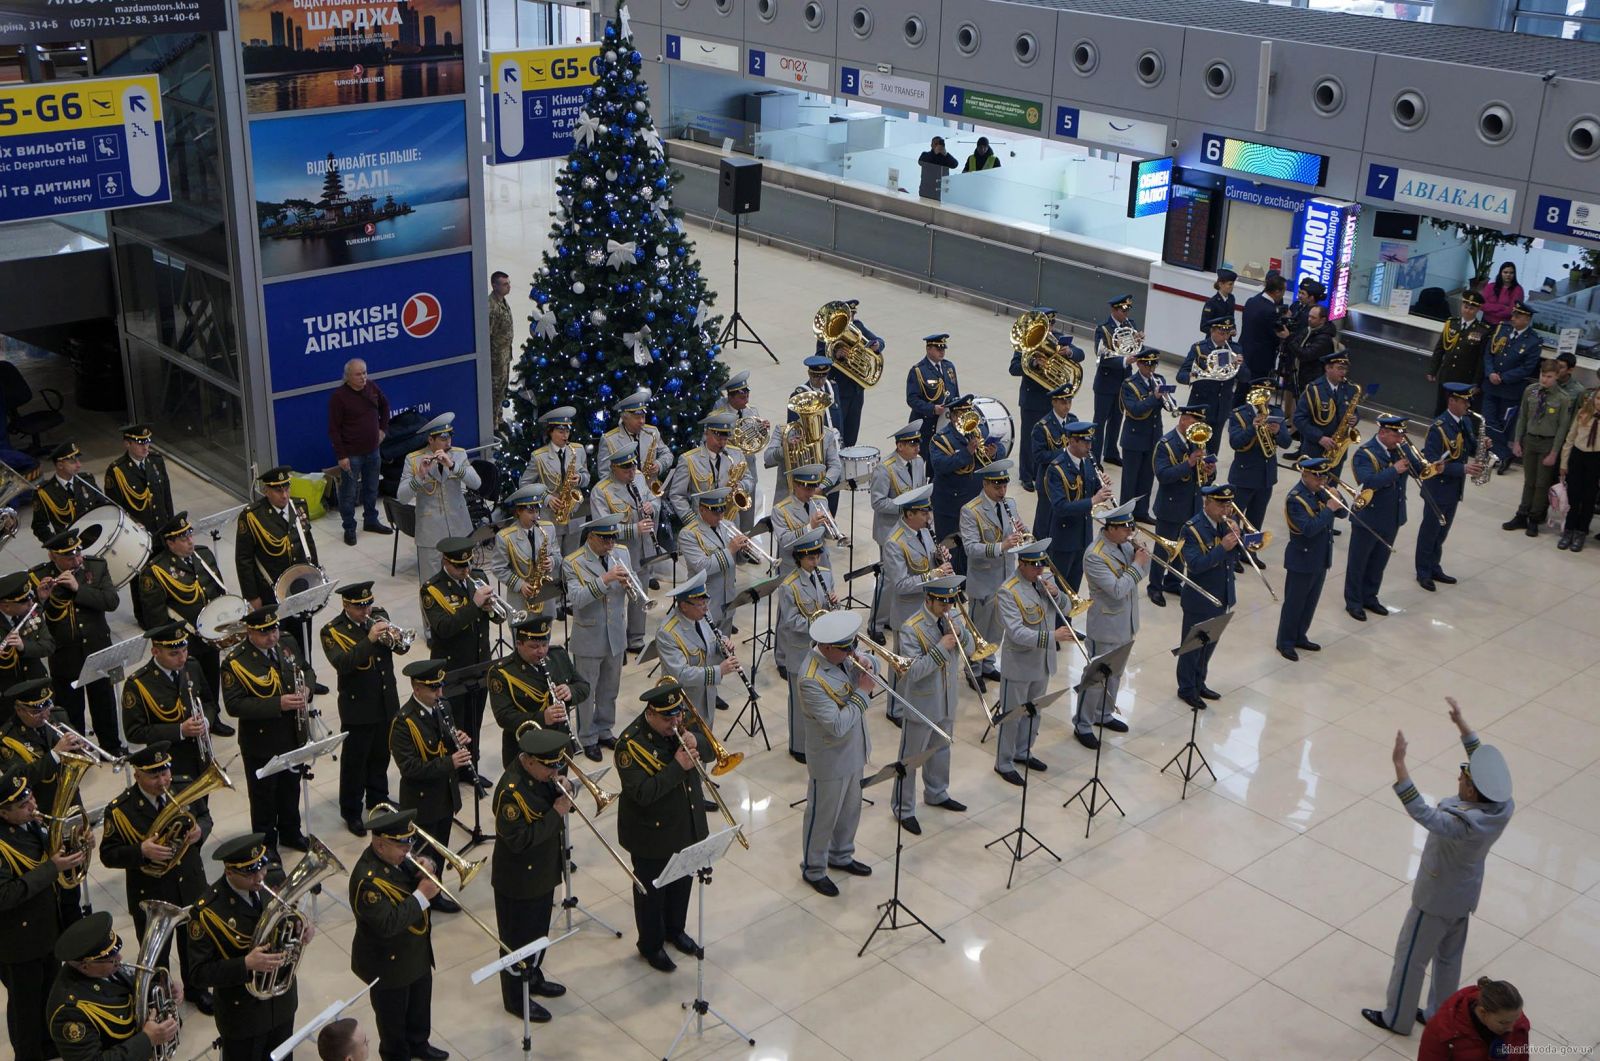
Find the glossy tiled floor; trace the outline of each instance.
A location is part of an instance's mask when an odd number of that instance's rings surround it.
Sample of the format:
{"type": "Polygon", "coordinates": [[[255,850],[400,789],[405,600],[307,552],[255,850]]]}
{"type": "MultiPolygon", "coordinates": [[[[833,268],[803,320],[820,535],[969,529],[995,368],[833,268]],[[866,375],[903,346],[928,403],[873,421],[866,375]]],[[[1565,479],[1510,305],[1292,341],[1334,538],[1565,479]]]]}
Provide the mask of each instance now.
{"type": "MultiPolygon", "coordinates": [[[[1518,480],[1512,475],[1470,490],[1447,549],[1446,565],[1461,584],[1425,594],[1408,575],[1416,523],[1404,529],[1382,598],[1395,614],[1356,625],[1339,608],[1342,544],[1313,634],[1325,650],[1290,665],[1271,649],[1277,610],[1253,576],[1239,580],[1240,608],[1212,669],[1223,698],[1201,717],[1198,741],[1216,773],[1180,798],[1180,783],[1160,768],[1188,737],[1189,713],[1173,697],[1178,608],[1147,609],[1120,707],[1132,731],[1107,742],[1101,773],[1125,813],[1099,816],[1086,839],[1084,810],[1061,806],[1090,774],[1093,758],[1072,740],[1065,702],[1048,711],[1037,752],[1051,767],[1033,779],[1027,825],[1058,854],[1026,858],[1008,891],[1006,854],[983,845],[1018,824],[1018,791],[995,778],[975,697],[964,693],[951,787],[970,812],[923,811],[924,836],[905,838],[901,895],[947,942],[912,927],[860,948],[890,890],[895,833],[884,797],[863,813],[858,853],[877,873],[841,881],[843,896],[826,900],[801,883],[797,869],[804,771],[784,755],[783,691],[769,663],[758,677],[774,751],[737,736],[730,745],[750,755],[725,788],[750,821],[751,851],[733,850],[706,895],[707,988],[713,1004],[757,1038],[753,1049],[721,1029],[689,1042],[687,1056],[778,1058],[1195,1058],[1348,1059],[1414,1056],[1416,1045],[1366,1026],[1358,1009],[1379,1002],[1422,839],[1390,792],[1389,747],[1399,726],[1412,742],[1415,779],[1430,797],[1451,791],[1459,753],[1442,697],[1450,693],[1513,764],[1520,811],[1493,854],[1467,951],[1466,974],[1509,978],[1525,993],[1539,1049],[1577,1057],[1600,1042],[1600,708],[1591,690],[1600,676],[1600,547],[1575,557],[1497,527],[1515,504],[1518,480]]],[[[907,418],[899,383],[925,331],[946,330],[966,384],[1015,404],[1015,383],[1005,376],[1008,319],[745,243],[742,307],[784,363],[742,349],[731,359],[754,373],[756,401],[770,413],[800,376],[812,311],[826,298],[859,296],[864,319],[889,340],[889,374],[869,395],[862,441],[876,445],[907,418]]],[[[546,970],[572,988],[533,1038],[536,1057],[612,1059],[662,1057],[695,987],[692,966],[663,977],[636,957],[624,877],[590,838],[579,836],[577,891],[585,907],[629,934],[619,941],[591,923],[552,952],[546,970]]],[[[493,949],[462,917],[438,919],[434,1040],[460,1058],[519,1057],[520,1024],[501,1013],[494,988],[467,982],[493,949]]],[[[544,242],[547,174],[536,166],[492,180],[492,267],[510,271],[521,289],[544,242]]],[[[413,558],[403,542],[398,577],[389,577],[389,541],[366,535],[354,549],[339,544],[336,519],[317,525],[330,573],[345,580],[377,578],[379,598],[407,625],[417,620],[413,558]]],[[[317,902],[318,938],[302,971],[302,1017],[356,987],[346,964],[352,924],[342,899],[330,894],[317,902]]],[[[330,766],[316,778],[312,826],[349,863],[359,850],[336,820],[330,766]]],[[[696,230],[703,262],[717,289],[730,290],[731,239],[696,230]]],[[[224,504],[217,492],[185,479],[179,500],[200,512],[224,504]]],[[[94,903],[121,912],[121,882],[96,869],[94,903]]],[[[242,796],[220,798],[220,837],[244,828],[242,796]]],[[[211,1031],[207,1018],[190,1013],[181,1056],[198,1053],[211,1031]]],[[[879,763],[891,756],[896,734],[875,710],[872,725],[879,763]]],[[[857,520],[858,564],[873,559],[866,505],[857,520]]],[[[623,718],[646,677],[633,665],[625,672],[623,718]]],[[[485,876],[464,897],[480,912],[493,908],[485,876]]],[[[95,777],[90,799],[103,802],[117,782],[95,777]]],[[[1268,550],[1272,581],[1281,587],[1280,551],[1268,550]]],[[[112,437],[90,438],[100,468],[112,437]]],[[[8,560],[32,558],[19,539],[8,560]]],[[[1268,523],[1282,537],[1281,505],[1268,523]]]]}

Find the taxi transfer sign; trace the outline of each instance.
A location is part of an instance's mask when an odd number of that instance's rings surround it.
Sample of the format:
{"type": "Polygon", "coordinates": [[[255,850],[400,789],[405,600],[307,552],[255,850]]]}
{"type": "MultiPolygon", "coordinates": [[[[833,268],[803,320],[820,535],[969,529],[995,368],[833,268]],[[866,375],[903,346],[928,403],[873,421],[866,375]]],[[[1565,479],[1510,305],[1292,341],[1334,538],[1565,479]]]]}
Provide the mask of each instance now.
{"type": "Polygon", "coordinates": [[[139,76],[0,88],[0,223],[171,201],[163,130],[158,76],[139,76]]]}

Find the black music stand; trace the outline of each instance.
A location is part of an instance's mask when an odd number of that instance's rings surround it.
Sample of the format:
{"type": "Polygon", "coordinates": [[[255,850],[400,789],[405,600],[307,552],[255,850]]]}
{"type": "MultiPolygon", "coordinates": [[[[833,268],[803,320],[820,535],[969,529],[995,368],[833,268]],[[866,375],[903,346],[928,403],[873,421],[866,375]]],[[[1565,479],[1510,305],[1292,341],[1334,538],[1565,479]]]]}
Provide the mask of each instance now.
{"type": "MultiPolygon", "coordinates": [[[[752,676],[758,673],[761,657],[766,653],[775,649],[775,632],[773,628],[773,610],[775,606],[771,596],[782,581],[779,575],[774,574],[749,584],[737,593],[729,607],[730,615],[742,604],[747,603],[751,606],[751,635],[745,642],[751,646],[751,660],[749,672],[752,676]],[[759,627],[759,602],[763,597],[767,600],[767,628],[763,632],[759,627]],[[752,593],[758,594],[751,598],[752,593]]],[[[766,530],[770,530],[770,517],[765,517],[756,524],[755,533],[762,533],[762,523],[768,523],[766,530]]]]}
{"type": "MultiPolygon", "coordinates": [[[[757,645],[752,643],[751,663],[746,672],[750,682],[745,702],[725,733],[723,740],[728,740],[734,731],[743,728],[748,736],[754,738],[759,731],[767,751],[771,750],[770,738],[764,724],[755,683],[761,653],[757,645]],[[745,721],[748,712],[749,720],[745,721]]],[[[754,627],[759,601],[763,598],[769,599],[781,582],[775,575],[750,584],[739,590],[728,606],[727,613],[730,619],[742,605],[749,604],[752,609],[752,627],[754,627]]]]}
{"type": "MultiPolygon", "coordinates": [[[[440,697],[446,701],[446,710],[450,711],[449,700],[464,693],[477,693],[484,689],[488,671],[495,661],[486,661],[457,668],[446,673],[444,685],[440,697]]],[[[495,840],[494,836],[484,832],[481,826],[481,802],[484,796],[482,787],[473,781],[474,803],[473,824],[469,827],[459,820],[454,823],[468,832],[468,839],[458,850],[458,854],[465,854],[477,846],[495,840]]],[[[476,779],[483,776],[476,770],[481,752],[475,737],[472,748],[474,754],[473,769],[476,779]]],[[[458,729],[464,720],[454,719],[458,729]]]]}
{"type": "Polygon", "coordinates": [[[697,1036],[704,1036],[705,1018],[708,1014],[753,1047],[756,1040],[718,1012],[705,997],[704,968],[706,950],[705,911],[705,892],[711,883],[714,864],[726,855],[739,831],[739,826],[731,825],[686,848],[674,855],[660,875],[650,885],[657,889],[693,873],[701,885],[697,892],[697,901],[696,994],[693,1001],[682,1003],[682,1008],[687,1011],[680,1030],[662,1060],[669,1061],[688,1032],[691,1024],[695,1024],[697,1036]]]}
{"type": "MultiPolygon", "coordinates": [[[[1101,752],[1104,746],[1104,715],[1110,706],[1102,699],[1102,717],[1094,723],[1099,730],[1099,739],[1095,751],[1093,776],[1061,806],[1066,807],[1075,801],[1082,802],[1088,814],[1085,832],[1087,838],[1095,816],[1106,809],[1106,805],[1116,808],[1120,816],[1127,816],[1100,777],[1101,752]],[[1098,804],[1098,797],[1103,792],[1105,805],[1098,804]]],[[[1076,689],[1081,698],[1087,698],[1091,691],[1099,689],[1103,699],[1106,695],[1110,678],[1124,671],[1133,645],[1131,641],[1095,657],[1087,664],[1081,680],[1076,689]]]]}
{"type": "MultiPolygon", "coordinates": [[[[1042,849],[1059,863],[1062,859],[1025,826],[1031,771],[1031,754],[1024,762],[1022,794],[1020,805],[1018,826],[984,845],[986,850],[1004,842],[1011,857],[1011,866],[1007,882],[1007,889],[1011,888],[1017,863],[1042,849]],[[1024,851],[1024,839],[1034,842],[1035,847],[1024,851]]],[[[1035,701],[1025,703],[1002,714],[995,721],[997,725],[1019,713],[1025,712],[1030,718],[1037,718],[1040,709],[1049,706],[1062,697],[1067,690],[1062,688],[1035,701]]]]}
{"type": "MultiPolygon", "coordinates": [[[[857,952],[860,958],[881,929],[893,931],[919,924],[941,943],[946,943],[945,938],[922,919],[900,898],[901,854],[903,849],[904,819],[896,815],[896,841],[892,898],[877,906],[883,911],[874,928],[857,952]],[[899,916],[902,911],[908,920],[901,923],[899,916]]],[[[891,763],[861,781],[862,790],[895,777],[895,804],[900,801],[909,772],[923,766],[946,745],[932,745],[908,759],[891,763]]]]}
{"type": "Polygon", "coordinates": [[[884,587],[881,561],[876,561],[847,574],[847,582],[871,573],[874,577],[874,588],[867,621],[866,635],[880,645],[887,645],[887,638],[875,628],[880,612],[884,587]]]}
{"type": "MultiPolygon", "coordinates": [[[[1161,773],[1178,763],[1179,759],[1184,759],[1180,772],[1184,782],[1180,799],[1186,799],[1188,785],[1199,772],[1194,765],[1195,757],[1199,758],[1200,765],[1211,777],[1215,783],[1217,778],[1195,740],[1197,731],[1198,713],[1201,708],[1191,707],[1191,732],[1188,740],[1162,768],[1161,773]]],[[[1224,613],[1196,624],[1178,647],[1172,650],[1173,656],[1180,656],[1216,643],[1231,619],[1233,613],[1224,613]]]]}

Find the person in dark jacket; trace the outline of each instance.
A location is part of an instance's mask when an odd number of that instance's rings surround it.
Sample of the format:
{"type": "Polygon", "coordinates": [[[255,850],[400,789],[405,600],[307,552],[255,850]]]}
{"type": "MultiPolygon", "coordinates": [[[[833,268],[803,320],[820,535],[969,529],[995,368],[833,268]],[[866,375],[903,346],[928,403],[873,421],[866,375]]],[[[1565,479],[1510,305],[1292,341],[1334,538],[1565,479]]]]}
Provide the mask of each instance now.
{"type": "Polygon", "coordinates": [[[960,165],[959,160],[948,152],[943,137],[934,136],[931,140],[929,149],[919,154],[918,161],[921,176],[919,187],[919,196],[937,200],[941,198],[940,179],[946,174],[938,172],[941,168],[946,171],[954,170],[960,165]]]}
{"type": "Polygon", "coordinates": [[[355,511],[358,495],[363,509],[364,529],[372,533],[391,534],[392,529],[383,524],[377,509],[380,476],[381,446],[390,424],[390,407],[386,396],[378,385],[368,379],[366,363],[360,359],[352,359],[344,365],[343,385],[332,392],[330,397],[328,431],[335,459],[342,473],[339,481],[338,500],[346,545],[354,545],[356,536],[355,511]]]}
{"type": "Polygon", "coordinates": [[[1337,328],[1326,316],[1326,308],[1317,303],[1309,307],[1305,327],[1287,340],[1287,348],[1293,355],[1293,370],[1295,374],[1295,392],[1297,397],[1311,383],[1324,374],[1322,358],[1336,348],[1337,328]]]}
{"type": "Polygon", "coordinates": [[[1435,345],[1426,378],[1437,385],[1435,416],[1442,414],[1447,406],[1446,384],[1461,383],[1477,388],[1482,381],[1485,349],[1492,327],[1479,318],[1484,298],[1475,292],[1467,291],[1460,296],[1460,316],[1445,321],[1435,345]]]}
{"type": "Polygon", "coordinates": [[[1200,317],[1199,330],[1203,336],[1209,335],[1211,321],[1224,316],[1232,322],[1237,308],[1233,292],[1237,276],[1236,272],[1227,268],[1218,268],[1214,285],[1214,294],[1206,300],[1200,317]]]}
{"type": "Polygon", "coordinates": [[[1461,989],[1448,998],[1425,1026],[1417,1061],[1487,1061],[1494,1058],[1527,1056],[1531,1024],[1524,1012],[1521,993],[1509,982],[1480,977],[1476,984],[1461,989]]]}
{"type": "Polygon", "coordinates": [[[1280,343],[1291,335],[1286,324],[1287,308],[1283,303],[1286,286],[1284,278],[1277,271],[1270,271],[1265,278],[1262,292],[1248,299],[1244,305],[1238,347],[1245,360],[1244,369],[1236,378],[1233,407],[1243,405],[1252,382],[1275,371],[1280,343]]]}

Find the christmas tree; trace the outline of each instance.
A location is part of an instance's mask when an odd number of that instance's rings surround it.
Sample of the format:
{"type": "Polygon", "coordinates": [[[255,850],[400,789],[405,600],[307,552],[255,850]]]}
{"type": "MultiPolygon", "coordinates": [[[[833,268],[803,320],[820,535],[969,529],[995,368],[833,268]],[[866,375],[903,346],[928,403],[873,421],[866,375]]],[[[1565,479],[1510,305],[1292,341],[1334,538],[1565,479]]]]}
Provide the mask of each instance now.
{"type": "Polygon", "coordinates": [[[566,404],[579,410],[571,440],[594,444],[615,422],[614,403],[643,387],[652,391],[651,416],[674,453],[699,444],[699,421],[716,401],[729,370],[717,360],[718,319],[709,312],[713,300],[670,194],[674,180],[649,111],[639,52],[634,49],[624,7],[604,29],[598,82],[587,89],[572,151],[558,173],[552,242],[531,285],[530,334],[513,369],[506,407],[500,411],[502,444],[498,456],[508,482],[514,482],[542,441],[537,415],[566,404]]]}

